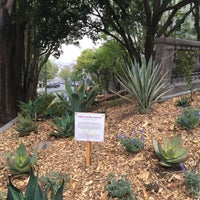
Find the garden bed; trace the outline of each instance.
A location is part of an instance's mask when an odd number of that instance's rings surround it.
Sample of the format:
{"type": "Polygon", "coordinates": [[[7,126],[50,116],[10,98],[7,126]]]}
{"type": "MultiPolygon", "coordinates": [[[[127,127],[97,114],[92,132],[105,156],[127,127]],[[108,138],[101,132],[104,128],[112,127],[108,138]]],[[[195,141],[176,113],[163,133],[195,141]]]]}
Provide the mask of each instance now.
{"type": "MultiPolygon", "coordinates": [[[[132,103],[125,103],[119,106],[116,105],[109,108],[105,108],[106,117],[105,130],[105,138],[103,143],[92,143],[91,154],[91,165],[87,168],[85,164],[86,143],[69,139],[57,139],[53,138],[48,135],[55,128],[51,120],[44,121],[40,121],[37,134],[32,133],[30,136],[23,137],[19,137],[14,125],[10,128],[0,134],[0,192],[6,191],[9,172],[6,166],[5,152],[14,152],[20,143],[23,142],[27,148],[29,152],[32,152],[34,147],[40,144],[40,148],[38,155],[36,168],[38,172],[39,176],[54,172],[62,172],[70,175],[70,180],[64,192],[64,200],[108,200],[108,194],[104,189],[109,174],[112,173],[119,177],[123,174],[126,174],[128,179],[131,183],[137,200],[175,200],[191,200],[195,198],[190,195],[189,190],[184,182],[184,175],[182,171],[178,169],[167,169],[160,166],[154,151],[152,143],[153,138],[162,143],[165,138],[175,136],[173,135],[181,134],[184,147],[189,147],[188,159],[184,164],[190,169],[196,165],[200,158],[200,126],[188,132],[177,126],[175,122],[176,116],[182,112],[182,108],[174,105],[178,97],[163,102],[157,103],[153,106],[152,113],[141,115],[136,105],[132,103]],[[121,145],[117,136],[121,134],[128,136],[132,133],[133,129],[140,130],[144,130],[143,134],[145,143],[144,149],[140,152],[136,154],[131,154],[126,152],[121,145]]],[[[196,93],[192,105],[193,107],[200,108],[200,93],[196,93]]],[[[23,188],[28,179],[18,179],[14,181],[17,187],[23,188]]]]}

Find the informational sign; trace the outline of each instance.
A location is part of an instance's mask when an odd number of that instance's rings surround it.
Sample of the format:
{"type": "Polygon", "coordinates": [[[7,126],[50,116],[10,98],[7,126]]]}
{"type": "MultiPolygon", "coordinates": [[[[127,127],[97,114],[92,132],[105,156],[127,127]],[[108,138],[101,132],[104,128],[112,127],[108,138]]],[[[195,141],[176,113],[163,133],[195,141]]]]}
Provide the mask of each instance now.
{"type": "Polygon", "coordinates": [[[104,141],[104,130],[105,118],[105,114],[99,113],[92,113],[76,112],[75,115],[75,139],[78,140],[83,141],[102,142],[104,141]]]}

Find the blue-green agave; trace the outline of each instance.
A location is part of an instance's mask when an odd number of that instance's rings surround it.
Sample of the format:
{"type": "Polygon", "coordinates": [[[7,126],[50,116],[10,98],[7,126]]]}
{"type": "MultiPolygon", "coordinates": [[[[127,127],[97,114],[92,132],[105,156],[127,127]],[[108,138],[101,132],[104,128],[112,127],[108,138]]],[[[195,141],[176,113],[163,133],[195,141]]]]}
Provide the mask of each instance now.
{"type": "Polygon", "coordinates": [[[118,81],[125,90],[134,96],[140,109],[141,113],[145,113],[149,111],[150,110],[153,103],[154,103],[167,93],[172,89],[169,85],[169,84],[166,80],[166,76],[168,72],[162,72],[160,65],[156,65],[155,67],[152,59],[152,57],[147,64],[146,59],[143,59],[141,65],[139,63],[135,62],[130,65],[126,66],[123,66],[122,70],[118,73],[117,74],[117,79],[118,81]]]}
{"type": "Polygon", "coordinates": [[[165,167],[176,167],[180,165],[182,163],[187,160],[187,156],[188,150],[187,148],[182,148],[181,145],[181,135],[177,135],[171,139],[166,139],[164,143],[164,145],[159,144],[154,138],[153,140],[153,144],[155,152],[160,161],[160,164],[165,167]]]}

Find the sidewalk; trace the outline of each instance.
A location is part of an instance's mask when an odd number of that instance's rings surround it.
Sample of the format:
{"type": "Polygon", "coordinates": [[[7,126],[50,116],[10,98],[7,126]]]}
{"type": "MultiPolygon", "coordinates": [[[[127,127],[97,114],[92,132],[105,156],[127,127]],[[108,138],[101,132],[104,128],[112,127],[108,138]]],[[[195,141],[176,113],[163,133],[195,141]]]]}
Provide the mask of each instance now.
{"type": "Polygon", "coordinates": [[[0,133],[4,131],[9,128],[17,121],[18,117],[14,118],[14,119],[10,121],[6,124],[0,128],[0,133]]]}

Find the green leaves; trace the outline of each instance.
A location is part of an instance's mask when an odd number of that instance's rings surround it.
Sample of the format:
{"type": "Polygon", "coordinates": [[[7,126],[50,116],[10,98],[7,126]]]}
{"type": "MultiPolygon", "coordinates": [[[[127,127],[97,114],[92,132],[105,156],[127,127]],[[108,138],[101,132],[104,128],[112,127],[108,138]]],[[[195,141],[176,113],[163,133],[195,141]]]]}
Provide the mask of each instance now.
{"type": "MultiPolygon", "coordinates": [[[[26,188],[25,196],[23,196],[22,191],[21,191],[12,184],[11,179],[9,179],[8,189],[7,200],[48,200],[46,192],[43,192],[39,184],[38,183],[38,176],[35,176],[33,170],[31,170],[31,172],[28,184],[26,188]]],[[[64,180],[63,180],[61,185],[58,189],[58,190],[54,196],[51,200],[62,200],[63,198],[64,180]]]]}
{"type": "Polygon", "coordinates": [[[153,143],[154,149],[156,154],[160,160],[160,163],[162,166],[169,167],[177,166],[181,163],[185,161],[186,162],[188,149],[182,149],[181,146],[181,137],[182,136],[178,135],[174,137],[175,138],[165,140],[164,145],[161,146],[155,139],[153,139],[153,143]]]}
{"type": "Polygon", "coordinates": [[[20,175],[28,173],[30,173],[36,161],[37,153],[37,148],[34,149],[33,156],[31,157],[30,158],[23,143],[22,142],[16,150],[14,154],[14,158],[11,157],[9,153],[6,153],[7,162],[8,168],[13,174],[14,175],[20,175]]]}
{"type": "Polygon", "coordinates": [[[152,59],[150,59],[149,63],[146,64],[146,62],[144,58],[142,61],[141,67],[138,62],[137,64],[136,62],[130,66],[126,66],[122,69],[121,73],[117,73],[117,78],[122,87],[136,98],[138,104],[141,112],[144,113],[148,112],[151,108],[152,104],[155,102],[170,90],[170,88],[167,88],[167,82],[165,79],[167,72],[163,74],[161,72],[159,65],[155,66],[154,67],[152,59]]]}
{"type": "Polygon", "coordinates": [[[77,87],[76,84],[72,90],[71,86],[67,83],[66,84],[66,97],[58,94],[59,99],[64,103],[66,109],[69,113],[74,114],[74,112],[88,112],[91,108],[91,107],[95,100],[97,94],[98,86],[94,86],[89,92],[89,93],[86,92],[87,86],[87,85],[83,83],[77,87]]]}
{"type": "Polygon", "coordinates": [[[111,197],[120,199],[125,200],[135,200],[135,196],[133,190],[131,186],[131,184],[127,179],[125,175],[122,175],[121,178],[116,179],[114,174],[109,174],[109,176],[107,182],[105,186],[105,191],[106,189],[109,193],[110,198],[111,197]]]}
{"type": "Polygon", "coordinates": [[[67,112],[66,114],[61,117],[62,118],[58,117],[54,117],[54,122],[57,128],[57,129],[56,133],[54,133],[50,134],[56,137],[70,137],[74,135],[74,115],[69,115],[67,112]]]}
{"type": "Polygon", "coordinates": [[[184,109],[183,113],[178,116],[176,120],[176,123],[183,128],[188,131],[192,129],[200,124],[200,110],[195,108],[189,107],[188,108],[184,108],[184,109]]]}
{"type": "MultiPolygon", "coordinates": [[[[14,186],[11,180],[11,177],[9,177],[7,200],[48,200],[47,194],[48,196],[48,191],[43,192],[38,182],[38,176],[35,175],[33,170],[33,165],[35,164],[36,160],[37,153],[37,149],[38,148],[34,149],[33,156],[31,157],[28,156],[25,146],[21,143],[17,149],[14,155],[14,159],[13,160],[9,154],[7,154],[7,160],[9,169],[13,172],[13,175],[21,175],[25,173],[29,173],[30,176],[29,179],[24,196],[21,190],[14,186]]],[[[51,191],[51,200],[62,200],[63,198],[63,194],[64,184],[67,179],[62,178],[61,183],[56,191],[52,190],[51,191]]],[[[52,185],[56,184],[56,179],[52,184],[52,185]]]]}
{"type": "Polygon", "coordinates": [[[19,113],[18,116],[18,122],[16,128],[16,129],[19,133],[21,137],[22,136],[31,135],[29,134],[33,131],[36,131],[37,129],[37,124],[36,122],[32,120],[31,116],[28,114],[27,113],[24,117],[23,115],[19,113]]]}

